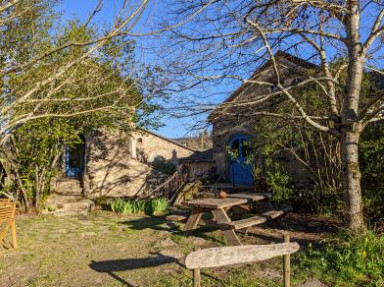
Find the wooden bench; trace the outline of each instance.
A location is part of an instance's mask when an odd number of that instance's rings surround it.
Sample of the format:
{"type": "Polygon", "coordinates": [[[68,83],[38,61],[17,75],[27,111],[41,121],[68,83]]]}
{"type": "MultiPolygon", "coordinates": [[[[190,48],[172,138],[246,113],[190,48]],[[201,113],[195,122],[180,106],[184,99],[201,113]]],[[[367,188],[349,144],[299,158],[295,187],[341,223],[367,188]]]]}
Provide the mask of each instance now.
{"type": "Polygon", "coordinates": [[[231,228],[236,230],[249,227],[260,224],[264,223],[269,220],[274,219],[278,217],[283,215],[289,211],[291,211],[291,207],[287,207],[280,210],[272,210],[259,215],[244,219],[229,222],[228,224],[231,228]]]}
{"type": "Polygon", "coordinates": [[[14,249],[15,251],[17,248],[16,229],[15,220],[16,206],[16,202],[12,202],[8,201],[9,202],[2,201],[0,205],[0,239],[1,247],[6,250],[14,249]],[[9,241],[9,235],[12,238],[9,241]]]}
{"type": "Polygon", "coordinates": [[[276,257],[284,256],[283,266],[284,274],[284,287],[290,287],[290,254],[297,252],[299,249],[298,243],[289,243],[289,235],[284,235],[284,241],[286,242],[280,244],[260,245],[249,245],[229,247],[225,247],[211,248],[190,253],[186,258],[185,263],[186,267],[194,272],[194,287],[200,287],[201,276],[200,271],[201,268],[215,268],[225,266],[250,263],[262,261],[276,257]]]}
{"type": "Polygon", "coordinates": [[[185,222],[187,221],[187,216],[175,214],[172,214],[167,216],[164,218],[168,221],[185,222]]]}

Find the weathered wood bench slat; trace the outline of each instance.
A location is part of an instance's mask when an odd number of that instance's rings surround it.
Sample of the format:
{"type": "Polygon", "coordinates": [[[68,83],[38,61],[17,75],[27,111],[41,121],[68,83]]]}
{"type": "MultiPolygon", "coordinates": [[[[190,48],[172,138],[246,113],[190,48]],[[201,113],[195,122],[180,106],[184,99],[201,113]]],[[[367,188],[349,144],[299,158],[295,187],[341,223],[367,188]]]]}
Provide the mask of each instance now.
{"type": "Polygon", "coordinates": [[[238,264],[243,264],[262,261],[276,257],[294,253],[299,250],[299,245],[295,242],[293,243],[286,243],[263,245],[249,245],[225,247],[219,247],[200,250],[191,253],[186,257],[185,264],[188,269],[205,268],[213,268],[238,264]]]}
{"type": "Polygon", "coordinates": [[[165,219],[169,221],[174,221],[183,222],[187,220],[187,216],[181,215],[174,214],[166,216],[166,218],[165,219]]]}
{"type": "Polygon", "coordinates": [[[267,221],[268,219],[264,217],[260,216],[254,216],[252,217],[240,220],[229,222],[231,223],[228,223],[229,226],[234,229],[240,229],[248,227],[255,225],[261,224],[267,221]]]}
{"type": "Polygon", "coordinates": [[[259,215],[244,219],[231,222],[227,224],[232,227],[230,228],[237,229],[235,230],[245,228],[264,223],[269,220],[274,219],[282,215],[291,210],[291,207],[287,207],[281,210],[273,210],[266,212],[261,215],[259,215]]]}
{"type": "Polygon", "coordinates": [[[188,201],[183,202],[183,205],[202,208],[213,209],[226,208],[247,203],[247,199],[228,198],[224,199],[212,198],[206,198],[204,199],[200,199],[188,201]]]}
{"type": "Polygon", "coordinates": [[[194,274],[194,287],[201,287],[201,274],[200,272],[201,268],[212,268],[232,265],[241,264],[247,264],[262,261],[280,256],[284,256],[283,267],[284,276],[283,277],[284,287],[290,287],[290,254],[298,251],[300,247],[297,243],[290,243],[290,238],[289,234],[284,234],[284,243],[279,244],[261,245],[251,245],[231,247],[219,247],[196,251],[189,254],[186,258],[185,265],[188,269],[192,269],[194,274]]]}
{"type": "Polygon", "coordinates": [[[236,193],[232,194],[228,194],[227,197],[232,198],[237,198],[246,199],[251,202],[255,202],[269,199],[271,198],[271,194],[269,193],[236,193]]]}

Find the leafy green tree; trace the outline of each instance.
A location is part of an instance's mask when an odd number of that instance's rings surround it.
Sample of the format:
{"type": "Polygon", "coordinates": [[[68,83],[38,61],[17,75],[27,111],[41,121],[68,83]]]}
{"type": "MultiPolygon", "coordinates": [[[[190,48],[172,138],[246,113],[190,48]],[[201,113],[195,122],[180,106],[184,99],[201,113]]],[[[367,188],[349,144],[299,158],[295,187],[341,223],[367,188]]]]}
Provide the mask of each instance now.
{"type": "MultiPolygon", "coordinates": [[[[26,25],[18,27],[17,31],[24,36],[16,39],[22,43],[26,37],[34,38],[37,43],[32,48],[32,53],[21,45],[14,71],[8,73],[3,79],[5,90],[1,110],[3,114],[2,137],[0,145],[2,164],[7,167],[7,175],[11,178],[14,194],[7,191],[7,195],[18,199],[20,191],[23,202],[27,208],[30,200],[38,207],[41,201],[49,192],[50,181],[57,171],[57,163],[64,146],[72,146],[80,142],[80,134],[86,134],[95,129],[102,128],[117,128],[129,131],[137,125],[152,123],[148,116],[156,109],[141,96],[143,92],[140,88],[139,77],[141,67],[135,61],[134,56],[135,42],[126,38],[109,34],[101,35],[97,28],[87,23],[81,23],[77,20],[69,21],[60,33],[53,34],[50,30],[55,20],[51,6],[42,1],[26,1],[30,8],[34,8],[35,2],[42,6],[37,5],[33,19],[25,19],[26,25]],[[26,24],[36,21],[47,22],[38,32],[26,24]]],[[[4,46],[5,51],[14,52],[13,46],[4,46]]],[[[13,13],[18,9],[27,9],[15,5],[13,13]]]]}

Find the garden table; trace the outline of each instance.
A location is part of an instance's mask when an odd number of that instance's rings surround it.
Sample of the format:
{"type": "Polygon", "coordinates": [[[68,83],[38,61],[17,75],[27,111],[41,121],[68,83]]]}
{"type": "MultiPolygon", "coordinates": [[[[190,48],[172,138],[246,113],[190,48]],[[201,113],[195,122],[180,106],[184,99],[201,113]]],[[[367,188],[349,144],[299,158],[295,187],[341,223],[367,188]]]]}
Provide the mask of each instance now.
{"type": "Polygon", "coordinates": [[[232,245],[241,245],[241,243],[235,232],[235,230],[230,226],[231,220],[227,212],[230,208],[247,203],[248,201],[247,199],[239,198],[227,198],[223,199],[215,198],[207,198],[203,199],[200,199],[188,201],[183,202],[183,204],[191,208],[191,212],[184,227],[184,231],[190,231],[194,229],[198,226],[200,220],[204,212],[211,212],[213,216],[214,225],[220,228],[223,232],[228,241],[232,245]]]}

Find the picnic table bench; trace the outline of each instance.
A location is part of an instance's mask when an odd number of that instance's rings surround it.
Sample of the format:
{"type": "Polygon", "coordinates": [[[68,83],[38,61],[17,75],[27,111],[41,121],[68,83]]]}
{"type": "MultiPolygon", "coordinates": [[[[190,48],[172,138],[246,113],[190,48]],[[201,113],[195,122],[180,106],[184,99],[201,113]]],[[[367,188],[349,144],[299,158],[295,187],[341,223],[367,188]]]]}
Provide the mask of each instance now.
{"type": "Polygon", "coordinates": [[[231,219],[227,212],[233,207],[238,206],[257,201],[265,200],[270,198],[270,194],[244,194],[241,193],[237,194],[229,194],[227,198],[223,199],[217,198],[209,198],[192,200],[183,202],[182,204],[191,208],[191,212],[184,227],[184,231],[190,232],[196,228],[201,220],[204,213],[209,211],[213,216],[212,220],[203,220],[209,225],[215,226],[222,230],[228,242],[232,245],[242,245],[234,230],[236,230],[249,227],[263,223],[267,221],[279,217],[291,209],[287,208],[280,210],[272,210],[244,219],[233,221],[231,219]]]}

